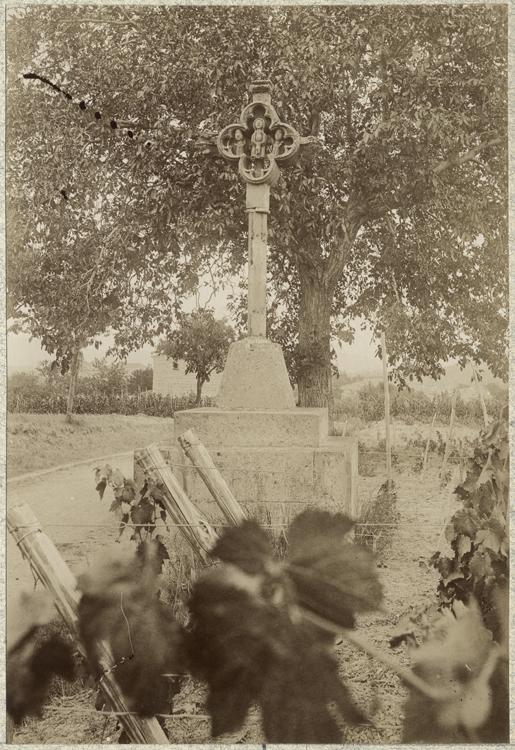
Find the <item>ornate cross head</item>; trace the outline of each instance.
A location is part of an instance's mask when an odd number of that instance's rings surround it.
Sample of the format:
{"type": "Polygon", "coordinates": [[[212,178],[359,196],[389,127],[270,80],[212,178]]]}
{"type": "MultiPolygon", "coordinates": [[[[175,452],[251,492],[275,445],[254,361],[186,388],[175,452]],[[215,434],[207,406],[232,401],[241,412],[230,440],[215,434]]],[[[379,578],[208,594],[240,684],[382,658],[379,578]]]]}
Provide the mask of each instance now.
{"type": "Polygon", "coordinates": [[[232,162],[238,162],[239,171],[247,183],[272,185],[276,183],[280,175],[279,167],[293,165],[299,157],[301,146],[312,139],[301,138],[297,131],[291,126],[281,122],[270,100],[271,81],[257,81],[251,85],[253,101],[242,109],[240,121],[225,127],[217,136],[217,146],[220,154],[226,159],[232,162]]]}

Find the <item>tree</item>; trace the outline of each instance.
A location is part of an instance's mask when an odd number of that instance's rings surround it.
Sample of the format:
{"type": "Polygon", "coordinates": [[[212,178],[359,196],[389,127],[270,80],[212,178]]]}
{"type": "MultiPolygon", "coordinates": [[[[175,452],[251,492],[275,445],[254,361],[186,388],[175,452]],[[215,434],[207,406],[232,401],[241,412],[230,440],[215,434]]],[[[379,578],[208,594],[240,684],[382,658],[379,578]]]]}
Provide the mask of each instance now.
{"type": "MultiPolygon", "coordinates": [[[[377,333],[387,329],[389,364],[401,380],[442,373],[441,359],[485,361],[495,374],[506,374],[507,296],[507,13],[504,5],[431,6],[181,6],[123,7],[54,6],[31,8],[8,23],[24,62],[19,72],[34,70],[73,94],[73,103],[41,82],[11,80],[9,91],[37,100],[27,102],[22,128],[35,127],[57,105],[60,111],[49,129],[84,128],[97,139],[103,121],[115,122],[116,128],[102,130],[103,146],[122,173],[131,210],[127,224],[149,236],[164,236],[184,260],[183,274],[227,274],[239,270],[245,262],[246,231],[244,187],[233,168],[221,161],[212,135],[237,118],[256,70],[273,80],[273,101],[282,120],[318,138],[271,192],[269,277],[280,311],[292,298],[299,303],[289,321],[298,320],[295,354],[301,406],[322,405],[329,399],[331,335],[351,336],[353,318],[364,317],[377,333]],[[93,110],[103,114],[95,125],[93,110]],[[77,108],[81,98],[88,111],[77,108]]],[[[89,152],[91,160],[99,153],[96,140],[89,152]]]]}
{"type": "Polygon", "coordinates": [[[153,387],[153,367],[150,365],[145,368],[138,369],[132,372],[128,379],[127,387],[129,394],[137,394],[144,391],[152,391],[153,387]]]}
{"type": "Polygon", "coordinates": [[[125,365],[122,361],[109,362],[106,357],[102,359],[96,358],[93,363],[95,371],[91,379],[94,385],[96,391],[108,397],[121,396],[127,392],[128,379],[125,365]]]}
{"type": "Polygon", "coordinates": [[[186,374],[195,373],[197,384],[195,407],[200,405],[203,385],[209,381],[212,372],[223,372],[230,344],[235,340],[234,331],[225,319],[219,320],[214,318],[213,312],[208,309],[198,309],[190,314],[181,315],[179,327],[158,344],[156,352],[174,360],[184,360],[186,364],[186,374]]]}
{"type": "MultiPolygon", "coordinates": [[[[9,248],[7,262],[8,312],[15,321],[11,329],[15,332],[23,330],[38,338],[62,373],[70,372],[66,420],[71,421],[82,350],[91,343],[98,347],[107,333],[114,333],[115,343],[112,349],[121,357],[160,334],[170,325],[182,294],[191,289],[191,281],[177,273],[181,263],[173,249],[166,253],[162,251],[163,238],[152,234],[132,220],[138,208],[122,188],[128,177],[116,149],[109,149],[105,128],[98,127],[94,134],[81,122],[66,122],[66,127],[59,127],[70,102],[65,96],[48,112],[48,91],[44,90],[34,97],[15,87],[10,93],[7,123],[8,161],[7,231],[9,248]],[[29,118],[35,104],[37,113],[34,119],[29,118]]],[[[19,80],[19,65],[23,66],[15,34],[11,39],[9,79],[19,80]]],[[[25,41],[33,37],[31,26],[25,41]]]]}

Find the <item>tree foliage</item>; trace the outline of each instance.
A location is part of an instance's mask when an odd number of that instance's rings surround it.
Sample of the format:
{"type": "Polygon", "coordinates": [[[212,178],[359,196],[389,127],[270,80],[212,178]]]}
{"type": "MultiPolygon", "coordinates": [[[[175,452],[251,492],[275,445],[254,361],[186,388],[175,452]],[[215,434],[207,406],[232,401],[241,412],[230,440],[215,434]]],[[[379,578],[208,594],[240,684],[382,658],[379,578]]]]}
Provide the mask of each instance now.
{"type": "MultiPolygon", "coordinates": [[[[401,379],[441,373],[441,359],[486,361],[495,374],[506,374],[507,282],[507,14],[505,5],[431,6],[168,6],[136,7],[43,6],[28,8],[8,21],[9,109],[16,117],[16,133],[10,128],[10,149],[22,165],[10,215],[40,217],[48,205],[74,227],[88,191],[80,180],[100,181],[103,195],[115,196],[101,227],[118,261],[117,279],[133,273],[151,283],[147,270],[169,273],[180,288],[195,284],[204,272],[227,274],[241,269],[245,260],[246,220],[242,182],[214,149],[213,134],[235,119],[248,99],[247,85],[256,74],[272,78],[274,103],[282,120],[318,139],[271,192],[269,281],[283,307],[297,301],[300,404],[317,405],[326,402],[330,379],[330,334],[349,335],[350,321],[361,315],[377,333],[387,328],[389,362],[401,379]],[[21,79],[30,71],[53,82],[72,99],[39,80],[21,79]]],[[[32,231],[32,221],[16,230],[22,236],[32,231]]],[[[103,243],[98,236],[90,242],[96,248],[103,243]]],[[[137,323],[130,315],[124,330],[137,323]]],[[[16,252],[31,245],[19,241],[16,252]]]]}
{"type": "Polygon", "coordinates": [[[199,406],[202,396],[202,386],[209,381],[212,372],[223,372],[230,344],[236,339],[234,331],[226,319],[216,319],[212,311],[208,309],[198,309],[190,314],[180,315],[178,327],[159,342],[156,350],[158,354],[162,354],[175,361],[182,360],[186,363],[186,374],[195,373],[197,382],[196,405],[199,406]]]}

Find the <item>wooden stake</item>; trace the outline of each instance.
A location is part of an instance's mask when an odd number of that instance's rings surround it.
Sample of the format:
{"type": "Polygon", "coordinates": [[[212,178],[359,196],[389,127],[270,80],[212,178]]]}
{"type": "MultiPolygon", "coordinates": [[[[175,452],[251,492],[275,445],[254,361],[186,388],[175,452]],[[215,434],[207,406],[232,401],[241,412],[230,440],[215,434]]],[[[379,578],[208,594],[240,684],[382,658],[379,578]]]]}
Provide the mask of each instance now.
{"type": "Polygon", "coordinates": [[[436,419],[437,413],[438,412],[435,412],[430,428],[427,439],[424,457],[423,464],[423,472],[426,468],[427,460],[430,441],[432,430],[436,419]]]}
{"type": "Polygon", "coordinates": [[[443,462],[441,471],[440,476],[441,480],[444,481],[446,466],[450,450],[450,446],[453,432],[454,428],[455,416],[455,409],[458,392],[458,389],[456,389],[453,395],[451,410],[451,414],[450,421],[448,438],[446,444],[443,462]]]}
{"type": "Polygon", "coordinates": [[[482,392],[481,392],[476,370],[474,364],[470,361],[475,382],[476,387],[480,400],[482,406],[483,416],[485,427],[488,425],[489,421],[486,405],[482,392]]]}
{"type": "Polygon", "coordinates": [[[208,521],[198,508],[192,503],[166,462],[157,445],[151,444],[144,449],[136,450],[134,454],[135,460],[152,482],[158,485],[163,485],[167,491],[163,493],[166,510],[172,519],[176,523],[195,553],[199,556],[204,564],[208,564],[212,562],[210,551],[216,543],[218,536],[208,521]]]}
{"type": "Polygon", "coordinates": [[[198,471],[201,477],[229,523],[236,525],[246,520],[246,514],[236,500],[214,463],[210,455],[193,430],[190,429],[177,439],[186,454],[198,471]]]}
{"type": "MultiPolygon", "coordinates": [[[[76,580],[49,537],[43,533],[38,520],[28,505],[22,504],[7,510],[7,527],[32,569],[52,596],[57,609],[71,633],[82,656],[87,659],[86,653],[79,637],[77,608],[80,598],[76,580]]],[[[133,744],[170,744],[156,718],[145,718],[129,714],[123,694],[116,682],[112,669],[115,662],[109,645],[106,641],[98,639],[95,650],[98,655],[98,663],[93,665],[102,676],[99,682],[100,687],[114,710],[121,714],[118,718],[133,744]]]]}
{"type": "Polygon", "coordinates": [[[387,461],[387,476],[388,492],[391,493],[392,481],[391,456],[390,431],[389,398],[387,360],[385,336],[384,331],[381,335],[381,348],[382,352],[383,374],[384,390],[385,412],[386,447],[387,461]]]}

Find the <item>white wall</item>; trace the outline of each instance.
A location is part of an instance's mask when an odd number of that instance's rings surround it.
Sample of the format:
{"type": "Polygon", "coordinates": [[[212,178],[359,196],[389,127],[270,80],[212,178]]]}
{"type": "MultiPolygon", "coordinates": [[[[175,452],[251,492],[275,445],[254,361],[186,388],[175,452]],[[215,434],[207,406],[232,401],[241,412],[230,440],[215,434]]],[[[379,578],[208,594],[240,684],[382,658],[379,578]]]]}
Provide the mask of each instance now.
{"type": "MultiPolygon", "coordinates": [[[[178,361],[178,368],[174,369],[174,364],[172,360],[163,355],[153,355],[153,391],[162,395],[179,396],[187,395],[191,392],[196,393],[196,378],[195,373],[185,374],[186,364],[182,361],[178,361]]],[[[210,377],[210,381],[205,383],[202,390],[202,396],[216,397],[222,377],[222,373],[212,373],[210,377]]]]}

